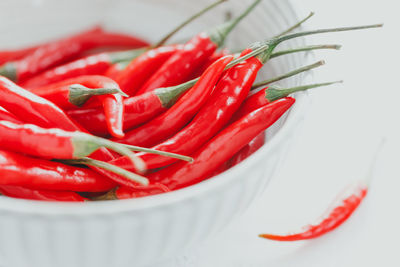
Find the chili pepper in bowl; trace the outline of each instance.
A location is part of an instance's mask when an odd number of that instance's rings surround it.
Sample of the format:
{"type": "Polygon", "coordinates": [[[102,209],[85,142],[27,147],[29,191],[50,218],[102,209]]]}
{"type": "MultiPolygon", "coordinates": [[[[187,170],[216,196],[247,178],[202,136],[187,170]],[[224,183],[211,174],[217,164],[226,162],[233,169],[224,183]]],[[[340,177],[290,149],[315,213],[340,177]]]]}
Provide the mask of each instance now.
{"type": "Polygon", "coordinates": [[[105,177],[89,169],[66,165],[61,163],[27,156],[4,150],[0,150],[0,169],[1,177],[0,186],[20,186],[31,189],[43,190],[89,192],[103,192],[111,189],[117,185],[105,177]]]}
{"type": "Polygon", "coordinates": [[[12,114],[6,110],[4,108],[0,107],[0,120],[9,121],[15,123],[21,123],[20,120],[19,120],[12,114]]]}
{"type": "Polygon", "coordinates": [[[143,146],[151,146],[155,143],[172,134],[190,120],[211,94],[216,84],[228,63],[232,61],[233,56],[228,56],[221,59],[211,66],[201,77],[194,87],[190,90],[170,109],[155,119],[142,126],[127,133],[125,138],[116,141],[128,144],[143,146]]]}
{"type": "MultiPolygon", "coordinates": [[[[282,116],[294,103],[296,99],[290,98],[285,98],[274,102],[255,111],[249,114],[230,125],[220,132],[196,152],[193,156],[194,161],[191,163],[185,163],[179,162],[147,176],[152,184],[161,184],[165,186],[170,190],[175,190],[181,188],[200,182],[208,177],[222,164],[228,160],[243,147],[282,116]]],[[[145,195],[146,191],[134,190],[122,187],[116,190],[114,195],[119,199],[133,197],[138,195],[138,193],[145,195]]]]}
{"type": "MultiPolygon", "coordinates": [[[[168,33],[158,42],[152,46],[148,46],[143,49],[136,49],[128,51],[111,53],[102,53],[86,57],[66,64],[49,70],[30,79],[21,84],[27,88],[32,88],[60,81],[66,79],[82,75],[102,75],[114,64],[123,61],[129,61],[139,56],[150,49],[160,47],[174,35],[178,31],[198,17],[225,1],[226,0],[220,0],[213,3],[189,18],[168,33]]],[[[171,54],[168,54],[168,50],[161,50],[158,55],[157,50],[151,52],[146,56],[150,62],[146,66],[152,68],[147,73],[152,73],[157,70],[157,66],[162,64],[171,54]]],[[[126,89],[124,79],[135,80],[143,75],[147,71],[143,71],[141,75],[137,75],[131,78],[129,78],[132,74],[136,74],[135,71],[144,69],[143,62],[136,67],[134,71],[130,70],[121,80],[121,88],[126,89]]]]}
{"type": "Polygon", "coordinates": [[[0,74],[9,78],[14,81],[21,82],[47,69],[56,65],[67,61],[73,59],[80,54],[91,49],[104,46],[126,45],[138,47],[149,45],[148,43],[136,38],[114,33],[107,33],[97,27],[95,28],[70,37],[51,42],[41,46],[32,53],[21,59],[13,62],[6,63],[0,70],[0,74]]]}
{"type": "Polygon", "coordinates": [[[0,193],[4,195],[9,197],[26,199],[31,200],[53,201],[74,202],[82,202],[87,200],[87,199],[74,192],[62,191],[39,190],[24,188],[26,187],[12,186],[0,186],[0,193]]]}
{"type": "Polygon", "coordinates": [[[185,81],[196,68],[200,66],[214,53],[217,48],[223,44],[227,36],[241,20],[245,18],[259,3],[262,0],[256,0],[238,17],[214,28],[208,31],[199,33],[184,45],[184,47],[168,59],[157,72],[153,74],[145,84],[141,87],[137,93],[139,95],[153,90],[157,88],[177,85],[185,81]]]}
{"type": "Polygon", "coordinates": [[[33,46],[25,48],[12,50],[6,50],[0,51],[0,65],[2,65],[7,62],[19,59],[35,51],[39,46],[37,45],[38,46],[33,46]]]}

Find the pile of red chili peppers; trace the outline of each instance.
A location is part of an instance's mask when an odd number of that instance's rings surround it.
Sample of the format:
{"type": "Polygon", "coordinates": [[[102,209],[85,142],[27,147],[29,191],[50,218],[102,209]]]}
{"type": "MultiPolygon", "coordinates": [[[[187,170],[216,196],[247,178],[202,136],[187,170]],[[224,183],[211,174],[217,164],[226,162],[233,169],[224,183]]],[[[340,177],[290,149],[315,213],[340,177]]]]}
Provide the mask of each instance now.
{"type": "MultiPolygon", "coordinates": [[[[0,191],[2,195],[19,198],[52,201],[80,201],[135,198],[176,190],[208,179],[243,161],[265,143],[265,131],[286,113],[296,100],[288,95],[333,83],[322,83],[283,89],[269,84],[315,68],[324,63],[319,62],[266,81],[254,83],[263,66],[275,57],[317,49],[340,49],[339,45],[314,45],[276,52],[275,48],[281,43],[294,38],[314,34],[381,27],[381,25],[328,29],[289,34],[314,14],[312,14],[276,37],[251,44],[238,53],[232,53],[223,45],[230,32],[255,9],[261,0],[256,0],[245,10],[235,18],[213,28],[200,32],[184,43],[164,44],[175,32],[202,14],[226,0],[220,0],[197,13],[153,45],[140,38],[95,27],[61,39],[21,49],[0,51],[0,167],[0,191]]],[[[263,235],[271,239],[282,240],[279,236],[263,235]]],[[[298,240],[300,235],[293,235],[285,239],[298,240]]]]}

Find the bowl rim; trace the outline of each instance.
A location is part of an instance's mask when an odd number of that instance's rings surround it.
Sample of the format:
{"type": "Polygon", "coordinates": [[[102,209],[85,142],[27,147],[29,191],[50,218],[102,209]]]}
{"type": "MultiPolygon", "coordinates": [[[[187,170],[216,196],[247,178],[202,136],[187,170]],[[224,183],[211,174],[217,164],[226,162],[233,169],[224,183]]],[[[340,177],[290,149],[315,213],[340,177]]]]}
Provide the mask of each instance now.
{"type": "MultiPolygon", "coordinates": [[[[139,198],[107,201],[79,202],[51,202],[21,199],[6,197],[0,197],[0,212],[6,212],[24,214],[31,214],[47,216],[58,216],[62,215],[69,216],[86,216],[132,212],[154,209],[170,205],[184,200],[188,200],[197,198],[204,194],[209,193],[237,180],[242,178],[242,174],[267,154],[274,150],[284,139],[288,137],[291,131],[295,128],[297,121],[302,119],[302,114],[306,113],[308,107],[309,97],[309,92],[299,92],[295,95],[296,101],[290,110],[287,117],[281,127],[270,141],[249,157],[245,161],[212,178],[179,190],[166,193],[139,198]],[[236,175],[231,175],[234,171],[236,175]]],[[[289,0],[291,11],[296,17],[299,17],[299,13],[296,8],[297,4],[289,0]]],[[[307,62],[307,56],[303,57],[307,62]]]]}

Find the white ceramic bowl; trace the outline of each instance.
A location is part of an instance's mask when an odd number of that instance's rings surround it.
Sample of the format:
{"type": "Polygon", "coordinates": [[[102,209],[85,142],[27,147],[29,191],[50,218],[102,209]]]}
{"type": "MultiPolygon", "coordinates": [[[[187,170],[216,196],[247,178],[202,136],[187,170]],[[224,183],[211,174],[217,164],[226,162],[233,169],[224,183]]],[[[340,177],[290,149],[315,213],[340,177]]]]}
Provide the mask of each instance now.
{"type": "MultiPolygon", "coordinates": [[[[73,267],[77,266],[94,267],[114,267],[143,266],[175,255],[182,249],[195,244],[221,229],[237,215],[241,213],[264,188],[282,161],[296,130],[303,120],[308,99],[306,94],[297,94],[297,102],[286,116],[267,132],[267,143],[256,153],[239,165],[214,178],[196,185],[171,193],[138,199],[118,201],[82,203],[53,203],[30,201],[0,197],[0,266],[11,267],[73,267]]],[[[1,48],[20,46],[67,34],[102,21],[109,28],[135,33],[154,40],[187,16],[211,1],[149,0],[145,1],[69,0],[2,0],[0,4],[0,24],[1,48]]],[[[231,35],[226,46],[233,48],[242,48],[254,41],[267,38],[285,29],[300,17],[288,0],[265,0],[231,35]]],[[[178,40],[223,21],[226,11],[230,11],[235,15],[246,7],[252,0],[232,0],[197,21],[175,38],[178,40]]],[[[303,53],[272,60],[262,73],[272,76],[283,73],[307,63],[307,56],[303,53]]],[[[298,85],[304,77],[298,76],[280,83],[285,86],[298,85]]],[[[303,39],[298,39],[285,46],[298,46],[305,43],[303,39]]]]}

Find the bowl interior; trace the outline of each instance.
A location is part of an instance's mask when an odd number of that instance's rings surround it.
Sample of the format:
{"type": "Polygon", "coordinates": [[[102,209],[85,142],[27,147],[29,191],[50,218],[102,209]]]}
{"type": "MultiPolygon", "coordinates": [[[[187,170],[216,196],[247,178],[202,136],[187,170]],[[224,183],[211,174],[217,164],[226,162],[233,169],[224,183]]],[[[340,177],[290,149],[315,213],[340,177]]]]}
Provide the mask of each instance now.
{"type": "MultiPolygon", "coordinates": [[[[4,22],[0,24],[0,33],[2,37],[0,48],[14,48],[60,37],[70,34],[97,24],[105,25],[105,28],[134,34],[148,39],[153,42],[189,16],[211,2],[206,0],[189,1],[173,0],[116,0],[112,1],[104,0],[54,0],[3,0],[0,4],[0,16],[4,22]]],[[[0,198],[0,208],[17,210],[22,212],[51,213],[57,214],[64,213],[112,212],[119,209],[140,209],[156,205],[162,205],[184,199],[209,188],[229,182],[229,172],[202,183],[191,187],[166,194],[138,199],[119,201],[82,203],[50,203],[4,198],[0,198]]],[[[265,0],[230,34],[225,46],[234,51],[245,47],[255,41],[266,39],[284,30],[298,21],[303,15],[296,14],[289,0],[265,0]]],[[[225,21],[228,16],[235,16],[245,9],[252,1],[248,0],[231,0],[195,21],[174,37],[171,42],[187,39],[196,33],[209,28],[225,21]]],[[[256,157],[266,153],[271,146],[279,145],[279,137],[282,131],[289,131],[291,123],[296,120],[296,114],[302,111],[305,93],[296,95],[297,102],[291,111],[267,131],[267,141],[263,148],[247,160],[235,167],[233,171],[242,171],[256,157]]],[[[300,53],[286,56],[271,60],[260,72],[258,79],[261,80],[285,73],[306,64],[309,60],[309,54],[300,53]]],[[[283,86],[294,86],[300,84],[304,79],[305,75],[299,75],[295,77],[278,83],[283,86]]],[[[279,46],[277,50],[305,45],[304,39],[300,38],[279,46]]]]}

